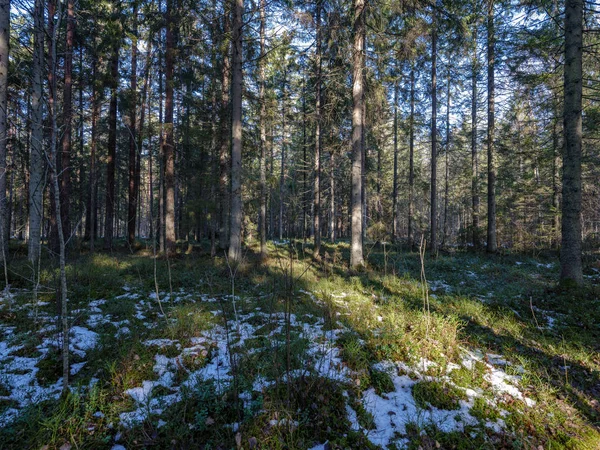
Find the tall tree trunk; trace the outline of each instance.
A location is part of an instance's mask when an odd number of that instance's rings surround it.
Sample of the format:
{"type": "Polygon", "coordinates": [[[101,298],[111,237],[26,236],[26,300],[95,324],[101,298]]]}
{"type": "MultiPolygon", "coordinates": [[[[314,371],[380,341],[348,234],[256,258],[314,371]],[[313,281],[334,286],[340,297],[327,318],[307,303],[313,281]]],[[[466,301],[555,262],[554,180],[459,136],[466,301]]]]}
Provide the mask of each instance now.
{"type": "Polygon", "coordinates": [[[219,245],[220,249],[224,251],[228,248],[229,242],[229,205],[230,174],[231,162],[230,156],[231,112],[230,96],[231,80],[231,45],[229,34],[231,30],[229,1],[224,1],[223,30],[223,47],[222,76],[221,109],[220,126],[221,124],[221,143],[219,157],[219,192],[220,208],[219,245]]]}
{"type": "Polygon", "coordinates": [[[552,227],[551,244],[553,248],[558,248],[560,240],[559,237],[560,222],[559,199],[559,176],[560,156],[560,152],[558,128],[558,122],[559,118],[557,112],[553,121],[552,136],[552,184],[553,188],[552,193],[552,227]]]}
{"type": "Polygon", "coordinates": [[[478,176],[477,123],[477,79],[478,67],[477,44],[477,22],[474,26],[473,37],[473,51],[471,73],[471,165],[471,180],[472,214],[472,244],[475,249],[480,248],[479,225],[479,209],[480,205],[478,176]]]}
{"type": "Polygon", "coordinates": [[[70,214],[71,190],[71,163],[72,141],[72,119],[73,115],[72,96],[73,51],[75,32],[75,21],[74,0],[68,0],[67,5],[67,22],[64,71],[63,110],[63,125],[64,129],[62,139],[61,169],[61,173],[59,178],[61,186],[60,196],[61,200],[61,213],[62,227],[65,239],[69,238],[71,234],[70,214]]]}
{"type": "Polygon", "coordinates": [[[414,67],[412,67],[410,74],[410,107],[409,130],[409,187],[408,210],[408,245],[412,250],[414,237],[413,228],[414,191],[414,144],[415,126],[414,122],[415,114],[415,82],[414,67]]]}
{"type": "Polygon", "coordinates": [[[232,71],[232,140],[231,163],[231,216],[229,250],[228,255],[231,262],[235,264],[241,262],[242,256],[242,194],[241,190],[242,164],[242,85],[243,81],[242,64],[242,43],[243,39],[242,30],[243,0],[232,0],[233,12],[232,71]]]}
{"type": "Polygon", "coordinates": [[[174,76],[175,50],[177,43],[177,23],[173,16],[173,12],[175,0],[167,0],[166,7],[166,46],[165,69],[165,117],[163,147],[164,145],[165,169],[164,177],[165,189],[165,250],[168,254],[175,252],[176,246],[175,223],[175,173],[174,126],[173,120],[174,114],[174,76]]]}
{"type": "Polygon", "coordinates": [[[494,0],[487,0],[487,48],[488,70],[488,95],[487,112],[488,116],[487,133],[488,181],[488,216],[487,239],[487,251],[494,254],[497,250],[496,221],[496,208],[495,185],[496,176],[494,148],[495,132],[495,81],[494,77],[495,65],[495,39],[494,16],[494,0]]]}
{"type": "Polygon", "coordinates": [[[336,239],[335,226],[335,220],[336,216],[335,209],[335,166],[336,162],[335,157],[335,152],[332,150],[330,153],[330,225],[329,229],[330,233],[330,240],[333,245],[336,239]]]}
{"type": "Polygon", "coordinates": [[[110,81],[110,98],[108,128],[108,145],[106,185],[105,212],[104,237],[104,249],[112,249],[115,200],[115,179],[117,132],[117,103],[118,97],[117,93],[119,73],[119,42],[114,42],[113,46],[110,66],[111,68],[110,81]]]}
{"type": "Polygon", "coordinates": [[[394,85],[394,123],[393,127],[394,139],[394,151],[393,174],[392,210],[392,242],[396,241],[398,233],[397,227],[398,223],[398,81],[396,81],[394,85]]]}
{"type": "Polygon", "coordinates": [[[363,46],[365,27],[365,0],[354,0],[354,18],[353,73],[353,102],[352,125],[352,165],[351,182],[352,186],[351,201],[351,246],[350,265],[352,269],[364,265],[363,250],[363,244],[362,178],[363,143],[362,138],[364,124],[363,117],[364,89],[363,85],[364,67],[364,51],[363,46]]]}
{"type": "Polygon", "coordinates": [[[564,78],[564,134],[565,138],[563,162],[562,215],[562,236],[560,260],[561,264],[561,271],[560,278],[562,283],[579,285],[583,284],[582,268],[581,217],[582,190],[581,167],[582,143],[582,80],[583,12],[584,4],[583,0],[567,0],[565,6],[565,55],[564,78]]]}
{"type": "Polygon", "coordinates": [[[44,185],[43,176],[44,169],[43,148],[44,141],[43,134],[43,81],[44,59],[44,0],[35,0],[33,16],[34,24],[34,41],[32,73],[31,122],[31,149],[29,165],[29,226],[28,249],[28,258],[33,267],[37,267],[37,262],[40,255],[42,218],[43,213],[42,206],[44,185]]]}
{"type": "Polygon", "coordinates": [[[88,215],[89,229],[90,252],[94,252],[95,242],[97,231],[97,175],[96,166],[97,160],[96,156],[97,142],[97,125],[100,114],[100,103],[97,80],[97,69],[98,63],[97,58],[94,54],[92,69],[93,82],[91,104],[92,104],[91,125],[90,160],[89,193],[88,206],[88,215]]]}
{"type": "Polygon", "coordinates": [[[283,240],[284,218],[284,191],[285,169],[286,145],[286,119],[287,115],[286,106],[286,92],[287,70],[287,66],[285,66],[283,76],[283,84],[282,89],[283,93],[282,98],[282,137],[280,161],[279,196],[279,240],[283,240]]]}
{"type": "Polygon", "coordinates": [[[138,5],[137,0],[133,4],[133,15],[131,57],[130,99],[129,136],[128,186],[128,208],[127,231],[127,237],[129,246],[133,246],[135,242],[136,226],[137,202],[138,198],[137,191],[137,187],[139,183],[138,159],[137,138],[137,52],[138,38],[137,34],[138,10],[138,5]]]}
{"type": "Polygon", "coordinates": [[[314,214],[313,218],[314,222],[314,244],[313,255],[317,260],[320,256],[321,242],[320,217],[321,215],[320,206],[320,180],[321,170],[320,166],[321,152],[321,144],[322,140],[321,135],[321,87],[322,83],[321,76],[322,69],[321,52],[321,1],[317,0],[316,5],[316,15],[315,19],[316,31],[316,58],[315,65],[316,69],[315,116],[315,148],[314,171],[314,191],[313,206],[314,214]]]}
{"type": "Polygon", "coordinates": [[[7,151],[8,129],[7,117],[8,95],[8,70],[9,54],[10,32],[10,0],[0,0],[0,223],[0,259],[6,267],[8,260],[8,244],[10,223],[7,219],[9,215],[6,194],[7,162],[7,151]]]}
{"type": "Polygon", "coordinates": [[[260,0],[260,45],[259,78],[260,126],[260,213],[259,218],[260,240],[260,249],[261,259],[265,260],[267,256],[266,235],[266,215],[267,203],[266,168],[266,114],[265,89],[265,63],[266,53],[265,40],[266,18],[266,0],[260,0]]]}
{"type": "Polygon", "coordinates": [[[431,199],[430,222],[431,231],[430,236],[430,245],[431,251],[435,253],[437,250],[437,175],[437,16],[435,7],[434,5],[432,23],[432,48],[431,87],[432,110],[431,121],[431,199]]]}
{"type": "Polygon", "coordinates": [[[446,246],[446,242],[448,231],[448,223],[449,177],[449,158],[451,134],[450,133],[450,111],[451,103],[450,80],[450,70],[448,67],[447,80],[447,96],[446,98],[447,102],[446,107],[446,134],[445,157],[444,203],[444,216],[443,214],[444,221],[443,226],[442,247],[446,246]]]}
{"type": "MultiPolygon", "coordinates": [[[[67,304],[66,262],[65,249],[65,236],[63,231],[61,215],[57,213],[56,220],[56,230],[58,239],[60,278],[60,299],[59,299],[62,337],[62,366],[63,384],[62,389],[63,395],[67,395],[69,380],[69,332],[67,304]]],[[[57,115],[53,101],[49,108],[49,117],[51,125],[51,131],[50,148],[46,155],[49,169],[51,182],[53,186],[52,192],[56,211],[61,211],[61,205],[59,181],[59,175],[57,170],[58,160],[58,134],[57,115]]],[[[57,35],[60,28],[60,23],[62,15],[62,3],[59,4],[57,24],[54,24],[54,4],[52,2],[48,19],[52,25],[49,37],[49,47],[48,58],[50,69],[48,76],[50,93],[50,98],[55,98],[56,88],[57,35]]]]}

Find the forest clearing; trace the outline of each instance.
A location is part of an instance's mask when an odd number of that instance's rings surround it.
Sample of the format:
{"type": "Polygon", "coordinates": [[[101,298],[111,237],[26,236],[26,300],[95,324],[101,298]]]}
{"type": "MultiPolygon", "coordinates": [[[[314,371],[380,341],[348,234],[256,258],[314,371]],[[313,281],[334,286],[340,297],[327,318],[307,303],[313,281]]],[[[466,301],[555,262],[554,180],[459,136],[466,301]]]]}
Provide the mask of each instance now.
{"type": "MultiPolygon", "coordinates": [[[[1,448],[58,448],[69,442],[75,448],[434,448],[599,448],[600,436],[596,426],[598,418],[600,303],[598,296],[599,270],[590,266],[584,274],[593,286],[571,294],[554,287],[558,271],[554,258],[513,255],[489,257],[460,251],[425,260],[426,284],[422,284],[420,254],[372,248],[368,255],[371,269],[349,275],[334,259],[348,257],[348,244],[324,245],[326,257],[318,264],[300,242],[293,245],[270,245],[269,262],[260,264],[259,249],[249,253],[233,278],[224,258],[210,259],[209,247],[172,261],[158,260],[155,280],[153,259],[147,248],[134,255],[122,253],[81,256],[69,268],[71,315],[71,393],[60,401],[61,371],[54,292],[41,288],[36,301],[15,277],[11,300],[3,299],[0,379],[2,383],[1,448]]],[[[43,271],[41,286],[52,284],[50,271],[43,271]]]]}
{"type": "Polygon", "coordinates": [[[70,450],[79,449],[273,449],[277,450],[600,449],[600,3],[596,0],[413,0],[0,0],[0,449],[70,450]]]}

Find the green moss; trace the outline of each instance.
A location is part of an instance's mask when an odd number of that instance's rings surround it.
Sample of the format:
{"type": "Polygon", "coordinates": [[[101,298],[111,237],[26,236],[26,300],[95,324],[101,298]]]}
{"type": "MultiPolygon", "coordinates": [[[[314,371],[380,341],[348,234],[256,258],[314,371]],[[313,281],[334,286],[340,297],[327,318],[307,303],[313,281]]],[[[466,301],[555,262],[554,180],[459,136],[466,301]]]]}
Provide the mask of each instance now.
{"type": "Polygon", "coordinates": [[[412,391],[416,404],[421,408],[426,409],[432,406],[439,409],[448,410],[460,409],[459,400],[466,400],[466,394],[461,390],[446,383],[442,383],[437,381],[422,381],[414,385],[412,391]]]}

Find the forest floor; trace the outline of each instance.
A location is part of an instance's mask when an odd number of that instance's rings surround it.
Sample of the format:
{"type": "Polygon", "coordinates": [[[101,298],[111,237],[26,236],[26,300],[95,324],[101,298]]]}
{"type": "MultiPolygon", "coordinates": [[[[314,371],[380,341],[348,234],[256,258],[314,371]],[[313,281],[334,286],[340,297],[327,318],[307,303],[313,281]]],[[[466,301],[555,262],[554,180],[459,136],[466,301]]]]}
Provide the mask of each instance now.
{"type": "Polygon", "coordinates": [[[71,327],[71,394],[61,398],[61,371],[55,287],[57,276],[49,261],[43,261],[39,292],[33,296],[31,274],[20,246],[10,271],[11,290],[4,292],[0,306],[0,448],[89,449],[183,448],[220,449],[356,449],[385,448],[432,449],[521,448],[525,449],[600,448],[600,272],[590,264],[586,268],[586,288],[565,293],[556,287],[559,267],[556,258],[519,255],[486,255],[459,251],[424,257],[423,269],[418,252],[398,252],[376,246],[368,248],[368,269],[354,273],[347,270],[348,244],[324,245],[323,260],[315,262],[308,247],[269,243],[270,257],[263,265],[251,248],[237,271],[230,270],[224,257],[211,259],[201,246],[177,258],[154,260],[148,248],[129,253],[71,255],[68,274],[71,327]]]}

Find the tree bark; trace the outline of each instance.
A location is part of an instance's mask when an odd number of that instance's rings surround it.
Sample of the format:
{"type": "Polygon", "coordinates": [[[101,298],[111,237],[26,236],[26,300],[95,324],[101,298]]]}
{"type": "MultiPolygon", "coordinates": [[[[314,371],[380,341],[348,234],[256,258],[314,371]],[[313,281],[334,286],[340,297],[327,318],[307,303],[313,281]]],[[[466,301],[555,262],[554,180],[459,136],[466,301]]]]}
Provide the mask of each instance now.
{"type": "Polygon", "coordinates": [[[241,190],[242,164],[242,85],[243,81],[242,64],[242,43],[243,39],[242,30],[243,0],[232,0],[233,12],[232,79],[232,140],[231,163],[231,215],[229,249],[228,255],[231,262],[235,264],[241,262],[242,256],[242,194],[241,190]]]}
{"type": "Polygon", "coordinates": [[[231,31],[230,20],[229,1],[224,1],[223,34],[224,38],[223,43],[222,80],[221,103],[221,115],[220,119],[221,133],[221,141],[219,157],[219,198],[220,202],[219,213],[220,218],[219,235],[219,246],[222,251],[227,250],[229,243],[229,202],[230,198],[229,189],[231,161],[230,157],[231,109],[230,99],[231,77],[231,44],[229,35],[231,31]]]}
{"type": "Polygon", "coordinates": [[[477,44],[477,22],[473,32],[473,51],[471,73],[471,165],[471,180],[472,214],[472,244],[475,249],[480,248],[479,225],[479,212],[480,204],[478,180],[479,178],[478,171],[477,128],[477,77],[478,67],[477,44]]]}
{"type": "Polygon", "coordinates": [[[117,105],[118,97],[117,92],[118,88],[119,68],[119,42],[114,42],[113,46],[110,67],[111,67],[110,84],[110,98],[108,128],[108,145],[106,187],[104,237],[104,248],[108,250],[113,248],[113,230],[115,199],[115,180],[117,125],[117,105]]]}
{"type": "Polygon", "coordinates": [[[0,3],[0,223],[0,260],[4,262],[5,268],[8,261],[8,244],[10,227],[9,212],[6,195],[7,165],[7,152],[8,130],[7,116],[8,96],[8,71],[9,55],[10,33],[10,0],[1,0],[0,3]]]}
{"type": "Polygon", "coordinates": [[[40,255],[41,243],[41,231],[43,210],[42,205],[44,185],[43,178],[44,167],[43,152],[43,81],[44,59],[44,0],[35,0],[33,16],[34,24],[34,41],[32,73],[31,123],[31,149],[29,165],[29,222],[28,259],[33,267],[37,267],[37,262],[40,255]]]}
{"type": "Polygon", "coordinates": [[[164,176],[165,192],[165,251],[169,254],[175,252],[176,248],[175,219],[175,168],[174,129],[173,116],[174,118],[174,74],[175,54],[177,42],[177,24],[173,16],[174,0],[167,0],[166,7],[166,46],[165,69],[165,118],[164,129],[163,150],[165,161],[165,172],[164,176]]]}
{"type": "Polygon", "coordinates": [[[135,242],[137,206],[138,200],[139,171],[137,170],[138,164],[137,131],[137,52],[138,38],[137,33],[138,5],[137,0],[133,2],[131,62],[130,94],[129,141],[128,182],[128,209],[127,230],[128,242],[129,246],[133,246],[135,242]]]}
{"type": "Polygon", "coordinates": [[[67,241],[71,234],[70,214],[71,190],[71,163],[72,141],[72,119],[73,115],[72,98],[73,82],[72,84],[73,62],[73,51],[75,32],[75,21],[74,0],[67,1],[67,23],[65,53],[64,68],[63,111],[63,126],[64,128],[62,140],[61,167],[61,173],[59,178],[61,187],[60,195],[61,201],[61,216],[63,233],[67,241]]]}
{"type": "Polygon", "coordinates": [[[316,33],[316,58],[315,62],[316,72],[315,113],[315,139],[314,172],[313,206],[314,214],[313,218],[314,222],[314,242],[313,257],[317,259],[320,257],[321,243],[320,216],[321,216],[320,205],[321,201],[320,184],[321,166],[320,168],[321,150],[321,87],[322,83],[321,76],[322,67],[321,54],[321,1],[317,0],[316,5],[316,15],[315,19],[316,33]]]}
{"type": "Polygon", "coordinates": [[[266,117],[265,86],[265,63],[266,53],[265,40],[266,18],[266,0],[260,0],[260,45],[259,80],[260,124],[260,204],[259,222],[260,242],[260,249],[261,259],[265,260],[267,256],[266,235],[266,220],[267,198],[266,173],[266,117]]]}
{"type": "Polygon", "coordinates": [[[495,139],[495,80],[494,76],[495,66],[495,38],[494,15],[494,0],[487,0],[487,36],[488,40],[487,45],[488,73],[488,123],[487,134],[488,180],[488,216],[487,239],[487,252],[494,254],[497,250],[496,221],[496,208],[495,185],[496,178],[494,141],[495,139]]]}
{"type": "Polygon", "coordinates": [[[562,232],[560,260],[561,264],[560,281],[565,285],[573,284],[578,285],[583,285],[581,246],[581,214],[582,192],[581,164],[582,148],[582,82],[583,12],[584,4],[583,0],[567,0],[565,6],[565,55],[564,78],[564,134],[565,138],[563,162],[562,213],[562,232]]]}
{"type": "Polygon", "coordinates": [[[414,123],[415,111],[415,83],[414,68],[411,68],[410,77],[410,103],[409,134],[409,178],[408,211],[408,245],[412,250],[413,244],[413,219],[414,197],[414,143],[415,127],[414,123]]]}
{"type": "Polygon", "coordinates": [[[437,27],[437,20],[435,7],[434,5],[432,24],[432,48],[431,87],[432,110],[431,119],[431,188],[430,233],[430,249],[434,254],[437,250],[437,166],[437,27]]]}
{"type": "Polygon", "coordinates": [[[397,226],[398,224],[398,154],[398,81],[396,81],[394,85],[394,122],[393,126],[394,142],[393,182],[392,203],[392,242],[396,242],[398,234],[397,226]]]}
{"type": "Polygon", "coordinates": [[[364,124],[363,119],[364,89],[363,85],[364,67],[364,52],[363,46],[365,26],[365,0],[354,0],[354,17],[353,74],[353,102],[352,125],[352,165],[351,182],[352,186],[351,199],[351,247],[350,264],[351,268],[357,268],[364,265],[362,235],[363,237],[362,184],[362,174],[363,146],[362,137],[364,124]]]}

